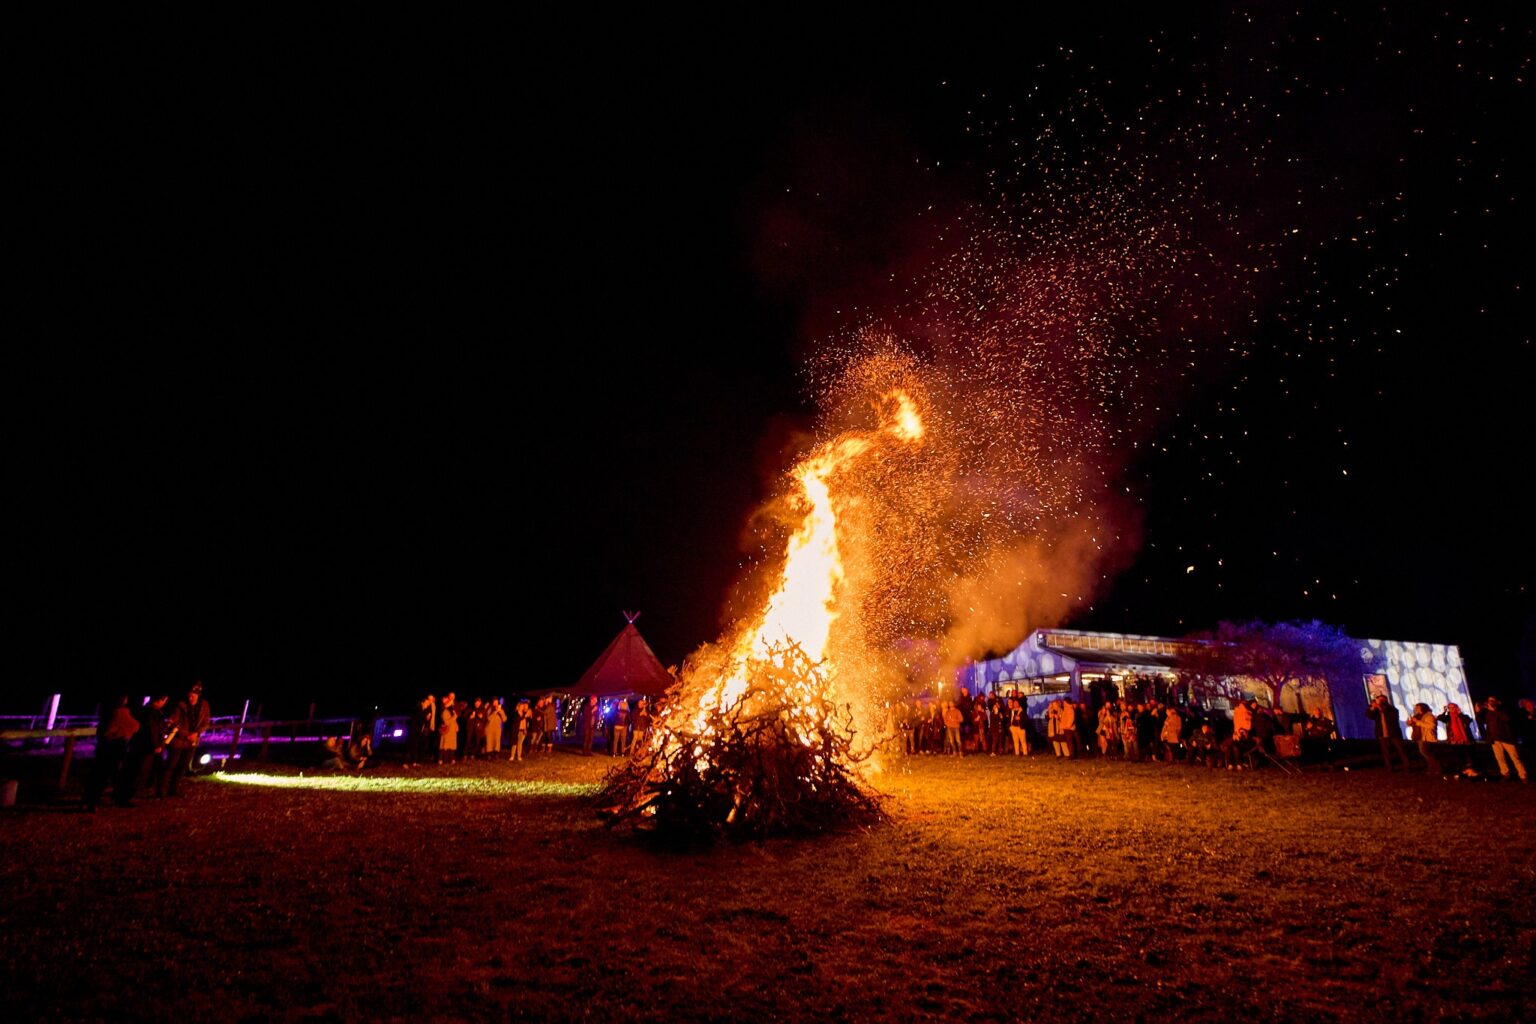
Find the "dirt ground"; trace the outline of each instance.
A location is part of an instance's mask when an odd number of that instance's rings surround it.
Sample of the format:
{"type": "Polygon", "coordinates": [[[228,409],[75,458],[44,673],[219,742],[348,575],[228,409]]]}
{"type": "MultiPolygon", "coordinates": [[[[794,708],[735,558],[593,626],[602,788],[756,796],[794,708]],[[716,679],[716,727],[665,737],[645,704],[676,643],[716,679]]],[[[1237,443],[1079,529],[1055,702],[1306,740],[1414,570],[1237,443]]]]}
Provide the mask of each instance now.
{"type": "Polygon", "coordinates": [[[886,778],[893,821],[864,833],[677,852],[603,830],[585,793],[610,762],[557,753],[523,763],[369,772],[362,790],[283,788],[199,779],[179,799],[86,815],[66,805],[24,807],[0,815],[0,966],[7,1020],[974,1020],[1536,1020],[1536,786],[1452,782],[1373,771],[1300,776],[1086,761],[909,758],[886,778]]]}

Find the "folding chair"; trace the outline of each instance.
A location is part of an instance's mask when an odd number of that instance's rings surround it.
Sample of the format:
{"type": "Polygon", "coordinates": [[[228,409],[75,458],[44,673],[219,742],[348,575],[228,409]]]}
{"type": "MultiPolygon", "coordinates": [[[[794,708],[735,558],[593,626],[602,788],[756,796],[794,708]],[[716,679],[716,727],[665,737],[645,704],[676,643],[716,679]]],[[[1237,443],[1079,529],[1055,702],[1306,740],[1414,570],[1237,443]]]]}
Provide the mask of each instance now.
{"type": "Polygon", "coordinates": [[[1295,762],[1299,760],[1300,754],[1299,740],[1295,735],[1282,734],[1274,736],[1275,754],[1270,754],[1260,742],[1256,742],[1250,755],[1250,762],[1257,760],[1270,764],[1288,774],[1297,775],[1301,774],[1301,769],[1295,762]]]}

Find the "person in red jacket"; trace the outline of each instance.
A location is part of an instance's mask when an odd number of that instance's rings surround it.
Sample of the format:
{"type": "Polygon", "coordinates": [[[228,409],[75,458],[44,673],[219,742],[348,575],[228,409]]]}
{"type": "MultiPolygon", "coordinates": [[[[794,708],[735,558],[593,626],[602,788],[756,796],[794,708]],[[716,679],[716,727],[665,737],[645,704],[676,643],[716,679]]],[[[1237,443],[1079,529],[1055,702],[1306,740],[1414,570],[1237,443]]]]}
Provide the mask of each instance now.
{"type": "Polygon", "coordinates": [[[91,773],[86,786],[83,803],[86,810],[93,812],[97,809],[108,783],[119,771],[127,754],[129,742],[139,728],[139,723],[128,706],[129,698],[121,694],[111,702],[109,708],[105,710],[98,725],[96,747],[91,773]]]}

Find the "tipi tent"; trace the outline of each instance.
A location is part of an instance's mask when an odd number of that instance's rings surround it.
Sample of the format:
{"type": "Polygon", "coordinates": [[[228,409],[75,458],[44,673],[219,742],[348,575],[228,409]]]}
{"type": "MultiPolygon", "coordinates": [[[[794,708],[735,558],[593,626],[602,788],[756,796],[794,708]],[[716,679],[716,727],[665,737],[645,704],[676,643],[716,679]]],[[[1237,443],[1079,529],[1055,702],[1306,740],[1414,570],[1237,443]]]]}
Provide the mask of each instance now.
{"type": "Polygon", "coordinates": [[[625,612],[626,625],[581,677],[574,686],[556,691],[579,697],[593,696],[602,697],[636,694],[653,698],[661,696],[675,680],[657,658],[634,624],[639,613],[625,612]]]}

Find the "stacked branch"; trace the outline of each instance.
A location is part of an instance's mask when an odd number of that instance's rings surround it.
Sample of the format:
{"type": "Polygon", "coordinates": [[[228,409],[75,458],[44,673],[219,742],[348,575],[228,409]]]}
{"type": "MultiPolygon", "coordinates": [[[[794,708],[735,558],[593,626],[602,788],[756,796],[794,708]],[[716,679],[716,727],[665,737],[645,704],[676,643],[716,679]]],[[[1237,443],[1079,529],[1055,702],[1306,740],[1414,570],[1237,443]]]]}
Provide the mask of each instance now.
{"type": "Polygon", "coordinates": [[[650,828],[682,837],[749,837],[822,831],[881,820],[880,797],[860,780],[856,767],[865,755],[853,752],[851,715],[829,698],[825,674],[794,645],[770,651],[768,658],[749,664],[747,689],[736,700],[716,706],[684,705],[700,691],[690,684],[671,698],[649,743],[606,779],[603,801],[610,824],[650,828]]]}

